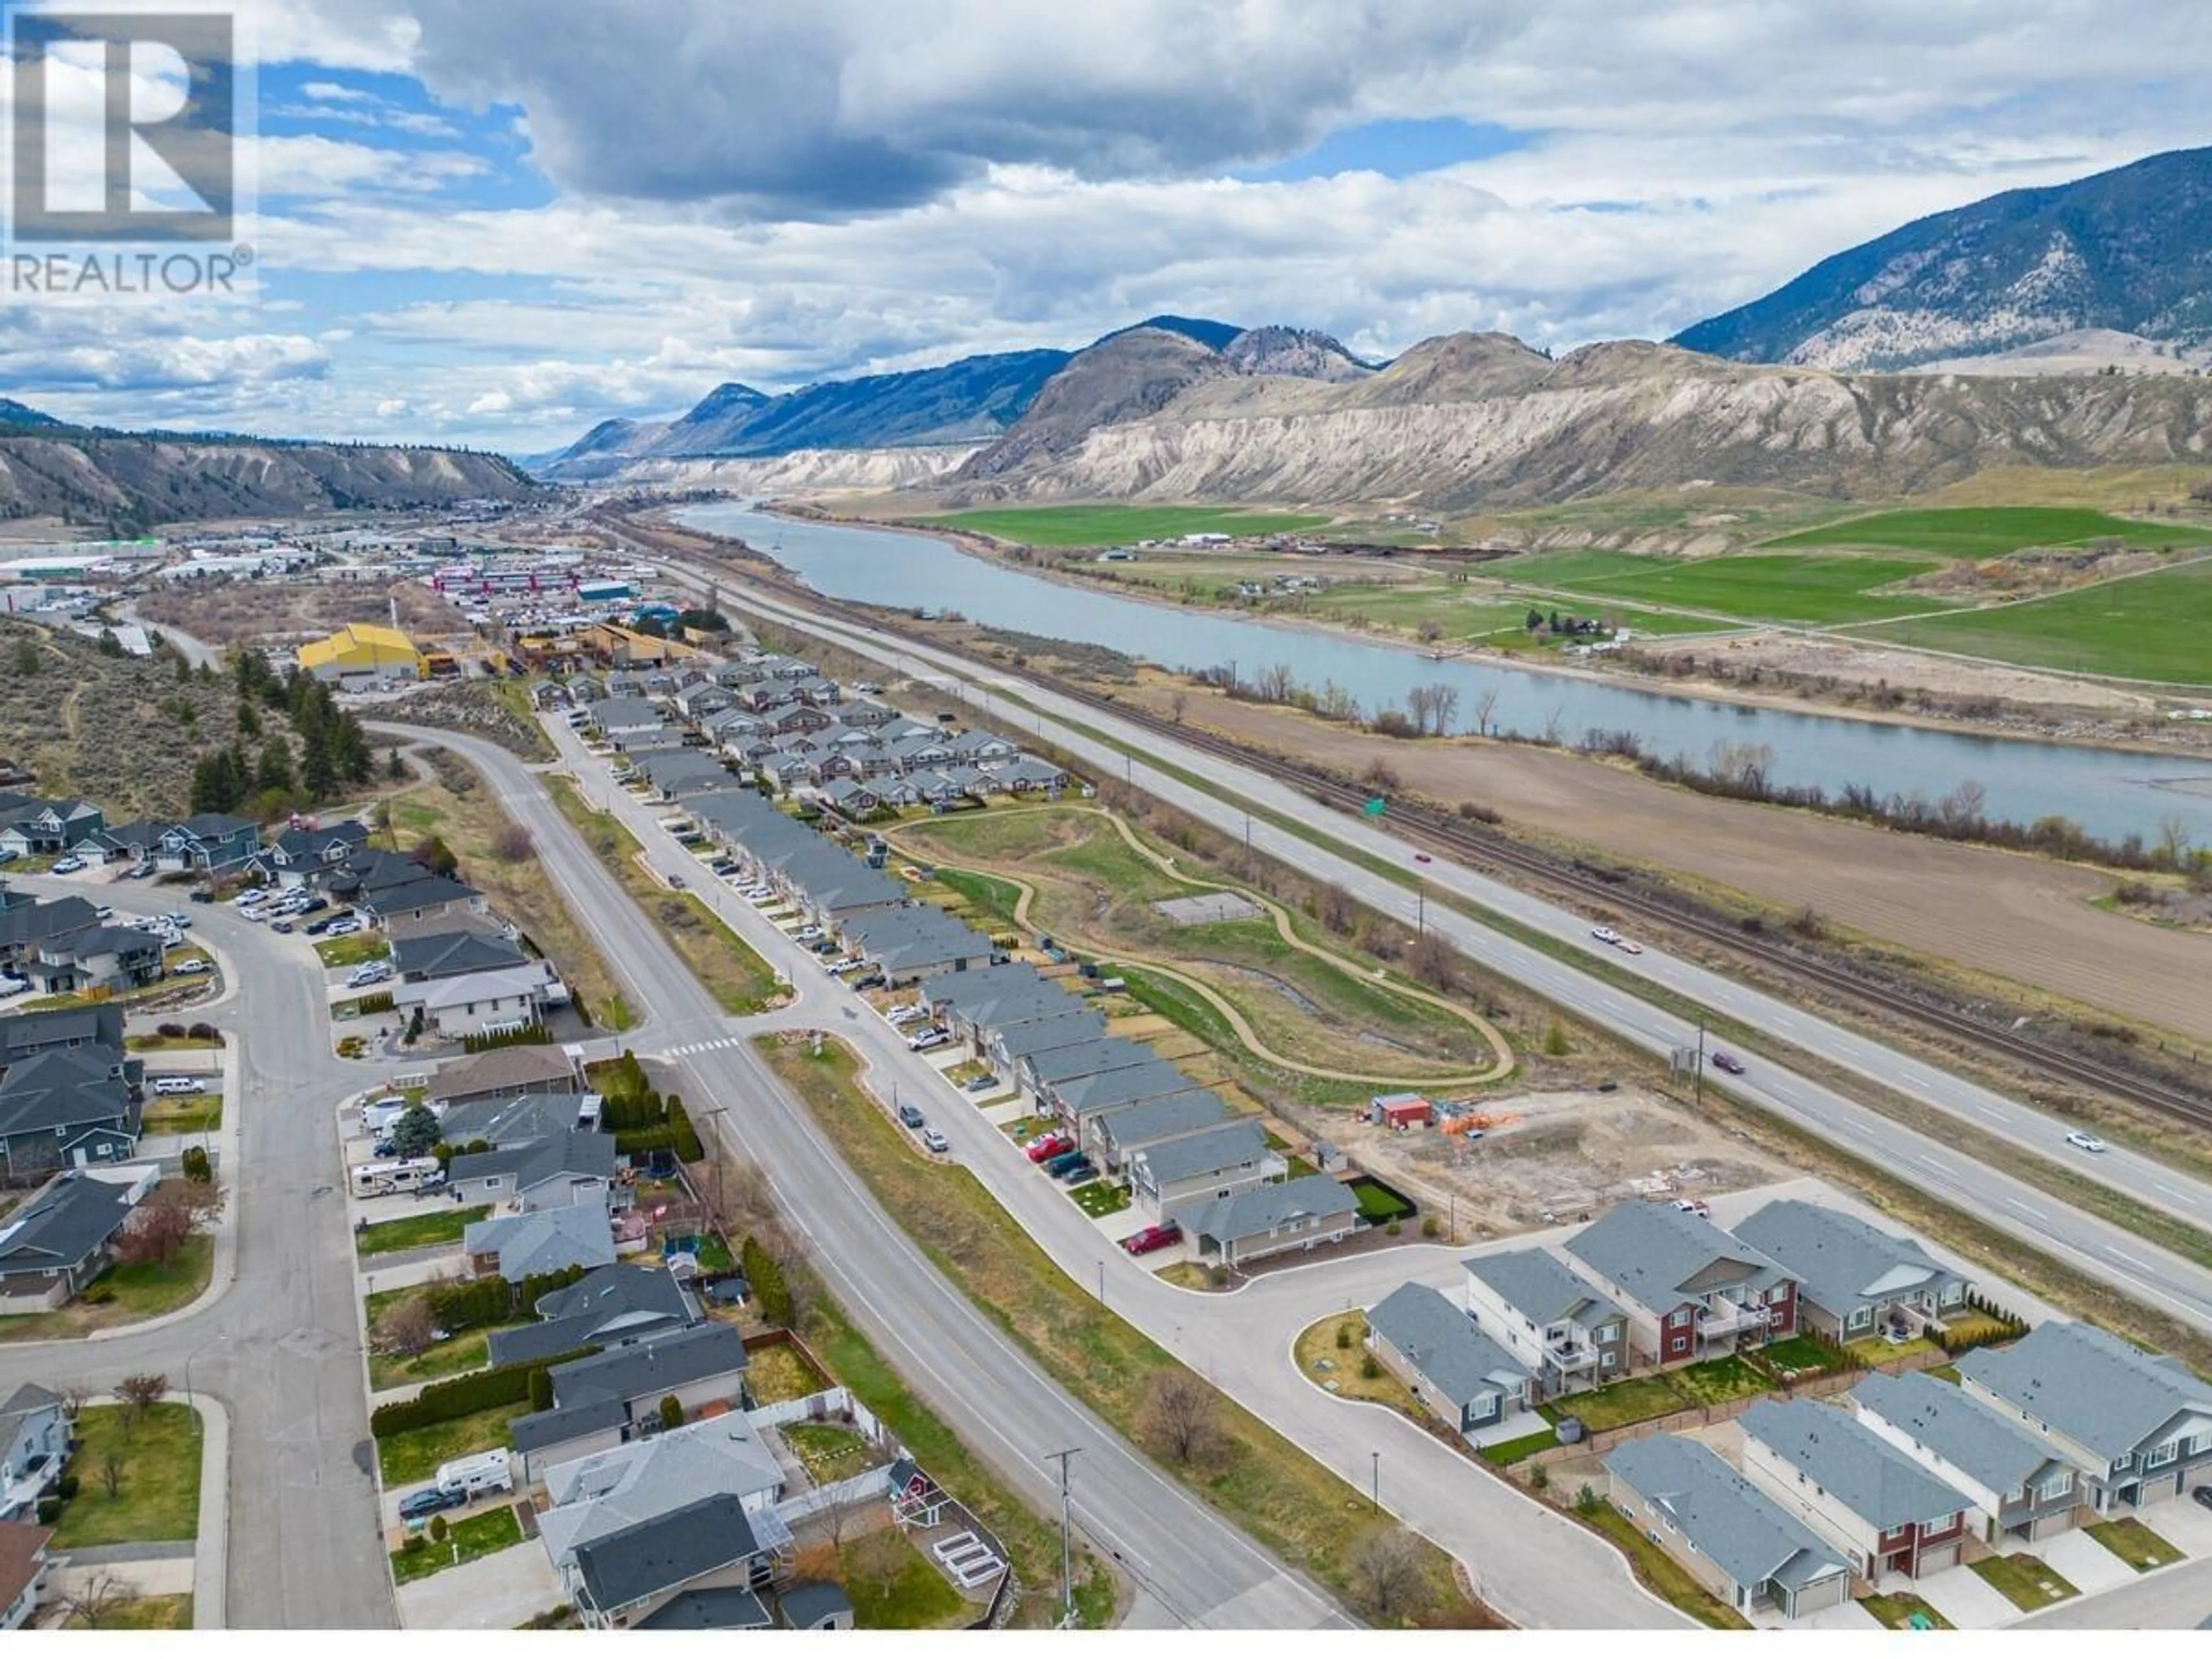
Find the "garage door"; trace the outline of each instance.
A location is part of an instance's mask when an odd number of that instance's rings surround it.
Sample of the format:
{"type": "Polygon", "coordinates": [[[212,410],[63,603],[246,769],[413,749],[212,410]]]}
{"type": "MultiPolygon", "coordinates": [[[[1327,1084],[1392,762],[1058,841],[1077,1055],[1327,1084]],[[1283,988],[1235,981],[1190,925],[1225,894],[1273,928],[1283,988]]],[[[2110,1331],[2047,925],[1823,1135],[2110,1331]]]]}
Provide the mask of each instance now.
{"type": "Polygon", "coordinates": [[[1926,1550],[1920,1554],[1917,1577],[1923,1577],[1957,1565],[1960,1554],[1960,1543],[1955,1542],[1926,1550]]]}
{"type": "Polygon", "coordinates": [[[2071,1513],[2059,1513],[2041,1517],[2032,1523],[2029,1535],[2031,1541],[2040,1541],[2069,1529],[2074,1522],[2071,1513]]]}
{"type": "Polygon", "coordinates": [[[1815,1612],[1840,1605],[1849,1598],[1850,1575],[1838,1572],[1826,1579],[1807,1585],[1797,1592],[1794,1607],[1794,1616],[1801,1618],[1815,1612]]]}

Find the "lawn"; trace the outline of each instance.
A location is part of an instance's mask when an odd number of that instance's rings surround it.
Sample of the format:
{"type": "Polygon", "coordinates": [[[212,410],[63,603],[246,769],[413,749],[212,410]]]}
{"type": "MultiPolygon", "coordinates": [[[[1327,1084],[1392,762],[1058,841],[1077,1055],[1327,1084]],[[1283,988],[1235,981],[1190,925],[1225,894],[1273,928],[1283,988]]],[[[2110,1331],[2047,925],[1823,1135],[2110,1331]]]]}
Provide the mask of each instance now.
{"type": "Polygon", "coordinates": [[[1584,1519],[1626,1553],[1638,1579],[1659,1597],[1705,1626],[1721,1629],[1747,1629],[1749,1624],[1704,1588],[1681,1565],[1644,1535],[1636,1524],[1609,1504],[1603,1504],[1584,1519]]]}
{"type": "Polygon", "coordinates": [[[371,1391],[380,1391],[419,1382],[427,1382],[480,1368],[489,1364],[488,1337],[483,1331],[471,1331],[431,1345],[411,1356],[372,1351],[368,1363],[371,1391]]]}
{"type": "Polygon", "coordinates": [[[0,1342],[53,1340],[83,1336],[95,1331],[141,1322],[174,1310],[191,1302],[206,1288],[211,1271],[214,1240],[206,1234],[197,1234],[187,1239],[175,1261],[167,1267],[154,1264],[120,1265],[109,1268],[88,1291],[112,1291],[112,1300],[92,1303],[82,1296],[74,1303],[52,1312],[0,1317],[0,1342]]]}
{"type": "Polygon", "coordinates": [[[382,933],[369,930],[317,941],[314,950],[326,969],[349,968],[373,962],[386,960],[389,954],[389,943],[382,933]]]}
{"type": "Polygon", "coordinates": [[[1855,1339],[1845,1345],[1845,1352],[1863,1367],[1872,1369],[1889,1361],[1941,1351],[1940,1345],[1929,1337],[1917,1336],[1901,1343],[1892,1344],[1881,1335],[1855,1339]]]}
{"type": "Polygon", "coordinates": [[[1548,1428],[1510,1440],[1492,1443],[1480,1449],[1480,1455],[1486,1462],[1498,1467],[1509,1466],[1534,1454],[1559,1444],[1555,1431],[1548,1428]]]}
{"type": "Polygon", "coordinates": [[[1625,1378],[1589,1391],[1576,1395],[1540,1408],[1545,1415],[1555,1421],[1570,1415],[1579,1419],[1593,1433],[1669,1415],[1685,1409],[1687,1402],[1671,1385],[1665,1373],[1625,1378]]]}
{"type": "Polygon", "coordinates": [[[802,1399],[825,1389],[830,1384],[807,1361],[800,1351],[787,1343],[763,1346],[750,1352],[745,1381],[756,1403],[762,1406],[802,1399]]]}
{"type": "Polygon", "coordinates": [[[2180,684],[2212,684],[2212,657],[2205,648],[2206,630],[2212,626],[2212,562],[2201,562],[2085,586],[2043,599],[1901,623],[1870,632],[1872,637],[2030,665],[2180,684]]]}
{"type": "Polygon", "coordinates": [[[2030,547],[2076,545],[2105,538],[2118,538],[2134,545],[2154,547],[2212,541],[2212,528],[2197,525],[2125,520],[2099,511],[2076,507],[2016,507],[1910,509],[1881,513],[1802,531],[1763,542],[1764,548],[1874,547],[1972,558],[2001,556],[2030,547]]]}
{"type": "Polygon", "coordinates": [[[224,1103],[219,1092],[189,1095],[150,1095],[143,1109],[142,1133],[151,1135],[189,1135],[212,1132],[220,1127],[224,1103]]]}
{"type": "Polygon", "coordinates": [[[441,1463],[471,1454],[512,1445],[507,1425],[511,1417],[525,1414],[525,1407],[499,1406],[453,1420],[395,1433],[376,1442],[382,1480],[387,1488],[428,1480],[441,1463]]]}
{"type": "Polygon", "coordinates": [[[1885,1595],[1869,1595],[1860,1599],[1859,1605],[1881,1625],[1894,1631],[1923,1627],[1947,1631],[1954,1628],[1948,1620],[1917,1595],[1907,1591],[1885,1595]],[[1911,1622],[1916,1614],[1926,1622],[1917,1626],[1911,1622]]]}
{"type": "Polygon", "coordinates": [[[978,1611],[927,1561],[902,1531],[893,1528],[841,1545],[839,1576],[854,1605],[855,1627],[861,1630],[931,1630],[957,1628],[967,1623],[978,1611]],[[888,1579],[876,1563],[879,1550],[898,1565],[888,1579]]]}
{"type": "Polygon", "coordinates": [[[439,1543],[421,1534],[410,1540],[415,1546],[391,1553],[391,1565],[395,1583],[404,1584],[518,1545],[524,1540],[520,1521],[512,1504],[504,1505],[452,1523],[446,1540],[439,1543]]]}
{"type": "Polygon", "coordinates": [[[449,1202],[415,1215],[374,1223],[356,1233],[356,1255],[362,1258],[460,1241],[467,1226],[490,1215],[490,1206],[455,1207],[449,1202]]]}
{"type": "MultiPolygon", "coordinates": [[[[188,1630],[192,1628],[192,1598],[189,1594],[134,1597],[112,1606],[100,1617],[96,1629],[106,1632],[169,1630],[188,1630]]],[[[61,1629],[88,1629],[79,1616],[70,1615],[61,1629]]]]}
{"type": "Polygon", "coordinates": [[[1921,595],[1878,596],[1870,592],[1936,568],[1932,562],[1850,556],[1751,555],[1677,562],[1635,574],[1588,579],[1573,584],[1574,590],[1600,598],[1616,596],[1751,619],[1825,623],[1871,621],[1940,607],[1942,601],[1921,595]]]}
{"type": "Polygon", "coordinates": [[[1378,1362],[1375,1376],[1366,1376],[1365,1320],[1362,1313],[1333,1314],[1303,1330],[1293,1344],[1293,1360],[1300,1375],[1315,1386],[1337,1397],[1389,1406],[1418,1423],[1428,1419],[1406,1384],[1378,1362]]]}
{"type": "Polygon", "coordinates": [[[2092,1537],[2141,1573],[2181,1561],[2183,1553],[2139,1520],[2131,1516],[2091,1525],[2085,1529],[2092,1537]]]}
{"type": "Polygon", "coordinates": [[[817,1486],[830,1485],[863,1473],[878,1461],[869,1442],[855,1430],[831,1424],[793,1424],[781,1430],[784,1438],[817,1486]]]}
{"type": "MultiPolygon", "coordinates": [[[[854,1053],[839,1042],[825,1043],[818,1060],[801,1043],[765,1039],[762,1045],[774,1069],[799,1092],[841,1156],[949,1279],[1065,1387],[1122,1433],[1134,1436],[1154,1376],[1182,1369],[1172,1356],[1100,1304],[1057,1267],[967,1170],[912,1160],[902,1136],[857,1087],[854,1053]]],[[[1212,1464],[1163,1467],[1290,1565],[1342,1591],[1349,1586],[1351,1554],[1382,1521],[1370,1516],[1351,1486],[1232,1401],[1214,1401],[1222,1451],[1212,1464]]],[[[1439,1607],[1459,1602],[1449,1557],[1423,1542],[1418,1558],[1423,1577],[1439,1607]]]]}
{"type": "Polygon", "coordinates": [[[1712,1405],[1771,1391],[1773,1383],[1744,1357],[1730,1355],[1695,1364],[1667,1374],[1668,1380],[1690,1405],[1712,1405]]]}
{"type": "Polygon", "coordinates": [[[1309,528],[1328,523],[1327,515],[1255,510],[1231,507],[1145,507],[1108,505],[977,509],[933,517],[924,522],[987,536],[1003,542],[1054,547],[1097,547],[1202,532],[1250,537],[1309,528]]]}
{"type": "Polygon", "coordinates": [[[2039,1559],[2023,1553],[1992,1557],[1971,1564],[1971,1569],[2024,1611],[2033,1612],[2079,1594],[2075,1587],[2039,1559]]]}
{"type": "Polygon", "coordinates": [[[76,1432],[82,1443],[70,1466],[80,1482],[78,1493],[64,1509],[52,1540],[56,1551],[128,1542],[192,1540],[198,1537],[203,1432],[198,1413],[181,1401],[164,1401],[149,1407],[126,1432],[121,1406],[88,1407],[78,1416],[76,1432]],[[104,1470],[111,1450],[123,1460],[116,1496],[107,1495],[104,1470]]]}
{"type": "Polygon", "coordinates": [[[1945,1364],[1928,1368],[1927,1375],[1933,1378],[1956,1386],[1961,1385],[1961,1376],[1955,1365],[1945,1364]]]}
{"type": "Polygon", "coordinates": [[[1090,1217],[1096,1218],[1116,1213],[1129,1207],[1130,1199],[1127,1191],[1114,1182],[1101,1178],[1070,1190],[1070,1198],[1090,1217]]]}
{"type": "Polygon", "coordinates": [[[1800,1334],[1770,1344],[1759,1351],[1759,1359],[1778,1372],[1817,1372],[1827,1370],[1832,1362],[1827,1352],[1810,1340],[1800,1334]]]}
{"type": "Polygon", "coordinates": [[[645,872],[638,861],[639,842],[610,814],[591,811],[572,784],[555,778],[548,783],[556,805],[638,907],[659,924],[665,937],[727,1012],[742,1015],[763,1011],[779,990],[772,969],[694,892],[668,890],[645,872]]]}
{"type": "Polygon", "coordinates": [[[1362,1178],[1348,1184],[1357,1201],[1360,1217],[1370,1224],[1378,1225],[1407,1218],[1414,1213],[1414,1206],[1394,1194],[1372,1180],[1362,1178]]]}

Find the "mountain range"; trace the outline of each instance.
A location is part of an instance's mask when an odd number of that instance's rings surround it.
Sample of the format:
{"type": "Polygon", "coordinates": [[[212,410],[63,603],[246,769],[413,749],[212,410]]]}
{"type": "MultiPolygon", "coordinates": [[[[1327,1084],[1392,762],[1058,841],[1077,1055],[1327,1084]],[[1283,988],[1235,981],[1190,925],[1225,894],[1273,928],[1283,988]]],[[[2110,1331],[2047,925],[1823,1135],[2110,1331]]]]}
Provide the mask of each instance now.
{"type": "Polygon", "coordinates": [[[1854,370],[1903,368],[2002,353],[2098,331],[2185,349],[2212,339],[2212,149],[2166,153],[2062,185],[2006,191],[1952,211],[1933,215],[1827,258],[1765,296],[1685,329],[1672,343],[1734,360],[1854,370]]]}

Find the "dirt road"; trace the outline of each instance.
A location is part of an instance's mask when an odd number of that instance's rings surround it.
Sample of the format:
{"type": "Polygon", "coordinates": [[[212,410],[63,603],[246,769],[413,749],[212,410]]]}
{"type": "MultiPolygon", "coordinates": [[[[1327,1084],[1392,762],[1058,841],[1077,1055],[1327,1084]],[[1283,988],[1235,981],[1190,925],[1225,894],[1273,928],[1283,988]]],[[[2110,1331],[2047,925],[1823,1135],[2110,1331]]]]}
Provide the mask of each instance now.
{"type": "MultiPolygon", "coordinates": [[[[2093,908],[2114,886],[2112,877],[2036,858],[1947,843],[1779,809],[1709,799],[1573,755],[1468,739],[1413,746],[1339,727],[1293,712],[1187,692],[1186,721],[1357,773],[1375,758],[1386,759],[1413,788],[1442,800],[1480,800],[1508,821],[1628,860],[1672,868],[1789,908],[1806,904],[1844,927],[2212,1043],[2212,1001],[2203,990],[2212,973],[2212,935],[2161,928],[2093,908]]],[[[1171,690],[1155,684],[1120,695],[1165,712],[1171,690]]]]}

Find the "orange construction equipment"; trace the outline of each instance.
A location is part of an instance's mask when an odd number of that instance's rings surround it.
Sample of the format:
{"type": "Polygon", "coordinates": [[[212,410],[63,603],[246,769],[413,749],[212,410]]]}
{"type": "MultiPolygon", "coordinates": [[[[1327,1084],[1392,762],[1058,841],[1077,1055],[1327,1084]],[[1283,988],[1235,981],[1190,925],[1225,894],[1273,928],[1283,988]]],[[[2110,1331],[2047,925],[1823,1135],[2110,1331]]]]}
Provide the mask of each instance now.
{"type": "Polygon", "coordinates": [[[1452,1117],[1443,1121],[1439,1126],[1439,1132],[1445,1136],[1462,1134],[1470,1130],[1488,1131],[1513,1125],[1520,1121],[1517,1113],[1475,1113],[1452,1117]]]}

